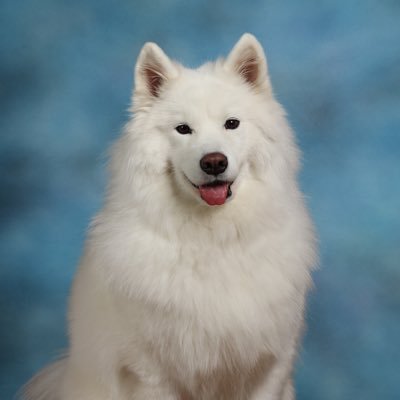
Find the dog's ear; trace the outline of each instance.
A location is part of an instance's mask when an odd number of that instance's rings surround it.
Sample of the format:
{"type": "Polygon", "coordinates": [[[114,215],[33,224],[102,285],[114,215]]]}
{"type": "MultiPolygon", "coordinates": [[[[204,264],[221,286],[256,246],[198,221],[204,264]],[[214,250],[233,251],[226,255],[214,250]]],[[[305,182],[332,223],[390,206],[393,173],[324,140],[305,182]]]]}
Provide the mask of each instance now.
{"type": "Polygon", "coordinates": [[[227,58],[224,64],[225,68],[232,70],[239,74],[248,84],[258,89],[263,89],[261,88],[269,89],[270,85],[266,58],[262,46],[254,36],[246,32],[239,40],[233,48],[227,58]]]}
{"type": "Polygon", "coordinates": [[[135,94],[141,96],[147,96],[151,98],[155,98],[159,96],[162,86],[170,79],[177,75],[177,71],[176,68],[172,62],[159,46],[154,43],[148,42],[143,47],[138,58],[135,69],[135,94]]]}

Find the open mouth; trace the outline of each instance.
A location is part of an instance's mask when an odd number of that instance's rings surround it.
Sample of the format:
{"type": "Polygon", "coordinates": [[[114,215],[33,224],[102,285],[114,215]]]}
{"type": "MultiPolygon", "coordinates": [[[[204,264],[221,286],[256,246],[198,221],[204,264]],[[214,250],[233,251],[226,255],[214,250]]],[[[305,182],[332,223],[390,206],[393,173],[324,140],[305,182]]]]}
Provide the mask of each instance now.
{"type": "Polygon", "coordinates": [[[225,203],[225,202],[232,194],[231,186],[233,182],[222,181],[220,180],[213,181],[213,182],[198,186],[190,182],[194,187],[198,189],[201,197],[208,205],[221,205],[225,203]]]}

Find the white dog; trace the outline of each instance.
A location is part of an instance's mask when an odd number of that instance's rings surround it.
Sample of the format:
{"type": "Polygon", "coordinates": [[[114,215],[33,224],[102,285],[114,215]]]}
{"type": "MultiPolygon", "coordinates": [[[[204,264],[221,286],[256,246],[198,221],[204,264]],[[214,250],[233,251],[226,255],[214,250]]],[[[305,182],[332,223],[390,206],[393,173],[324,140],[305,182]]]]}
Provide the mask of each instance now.
{"type": "Polygon", "coordinates": [[[299,164],[299,153],[281,107],[274,98],[268,75],[266,59],[259,43],[251,34],[244,34],[226,59],[190,70],[170,60],[155,43],[147,43],[142,49],[136,65],[132,117],[112,152],[110,182],[104,207],[92,224],[82,261],[73,288],[70,309],[70,347],[67,357],[46,368],[26,386],[24,397],[30,400],[245,400],[294,400],[291,374],[304,319],[305,297],[311,283],[310,272],[315,263],[315,243],[313,229],[296,181],[299,164]]]}

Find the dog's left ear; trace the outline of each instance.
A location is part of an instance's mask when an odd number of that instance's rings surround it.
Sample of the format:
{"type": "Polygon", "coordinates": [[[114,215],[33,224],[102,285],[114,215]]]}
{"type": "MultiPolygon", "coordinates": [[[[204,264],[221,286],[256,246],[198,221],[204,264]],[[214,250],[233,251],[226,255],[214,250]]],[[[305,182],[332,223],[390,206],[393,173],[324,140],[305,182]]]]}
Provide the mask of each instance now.
{"type": "Polygon", "coordinates": [[[237,73],[249,84],[256,89],[270,89],[270,85],[266,58],[262,46],[254,36],[248,33],[245,33],[236,44],[228,56],[224,64],[224,67],[237,73]]]}
{"type": "Polygon", "coordinates": [[[175,65],[157,44],[149,42],[143,46],[138,58],[135,69],[135,95],[141,97],[145,97],[149,100],[159,97],[160,92],[169,79],[174,78],[177,74],[177,70],[175,65]]]}

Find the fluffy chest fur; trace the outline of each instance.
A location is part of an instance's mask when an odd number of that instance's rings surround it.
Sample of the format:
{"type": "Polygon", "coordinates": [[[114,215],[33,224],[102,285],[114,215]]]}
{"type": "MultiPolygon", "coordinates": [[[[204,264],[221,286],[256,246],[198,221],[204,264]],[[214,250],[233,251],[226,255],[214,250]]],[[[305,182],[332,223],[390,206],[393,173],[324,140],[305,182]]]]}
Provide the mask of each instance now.
{"type": "MultiPolygon", "coordinates": [[[[123,353],[131,354],[130,359],[137,359],[137,342],[151,354],[151,358],[155,359],[176,377],[188,381],[196,376],[219,370],[252,369],[263,356],[279,357],[292,340],[292,331],[297,330],[301,322],[304,304],[304,295],[309,283],[308,270],[301,265],[306,262],[309,249],[297,235],[298,226],[288,220],[277,225],[258,224],[258,213],[235,217],[236,209],[232,206],[229,214],[222,214],[210,220],[188,220],[174,227],[175,235],[167,236],[162,228],[155,233],[154,229],[144,226],[137,214],[129,218],[118,219],[115,215],[111,218],[100,216],[91,241],[88,254],[97,258],[90,261],[102,270],[101,278],[107,283],[124,337],[123,353]],[[286,251],[282,251],[283,245],[289,241],[293,243],[286,251]],[[219,228],[225,231],[225,240],[220,240],[219,228]],[[246,223],[241,225],[238,220],[246,223]]],[[[278,208],[274,210],[284,216],[283,210],[278,208]]]]}

